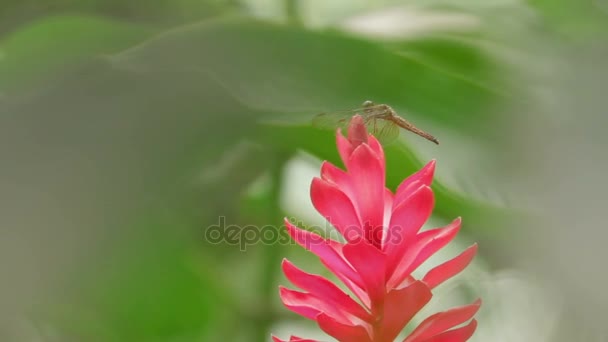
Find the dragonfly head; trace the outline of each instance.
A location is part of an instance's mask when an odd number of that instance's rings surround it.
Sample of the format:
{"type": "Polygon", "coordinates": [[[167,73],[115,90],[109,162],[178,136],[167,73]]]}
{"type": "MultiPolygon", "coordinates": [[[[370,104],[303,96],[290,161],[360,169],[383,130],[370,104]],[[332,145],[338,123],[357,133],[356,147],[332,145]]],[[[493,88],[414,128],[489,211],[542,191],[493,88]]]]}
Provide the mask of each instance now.
{"type": "Polygon", "coordinates": [[[374,103],[372,101],[368,100],[367,99],[364,103],[363,101],[362,107],[364,108],[368,108],[374,106],[374,103]]]}

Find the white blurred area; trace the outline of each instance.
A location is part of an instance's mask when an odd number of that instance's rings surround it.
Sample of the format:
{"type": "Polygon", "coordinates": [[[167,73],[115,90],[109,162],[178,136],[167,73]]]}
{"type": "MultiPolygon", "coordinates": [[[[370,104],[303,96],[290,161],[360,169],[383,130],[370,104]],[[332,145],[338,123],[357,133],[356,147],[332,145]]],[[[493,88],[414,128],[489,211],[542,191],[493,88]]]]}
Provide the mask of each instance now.
{"type": "Polygon", "coordinates": [[[557,285],[566,304],[565,314],[555,341],[608,341],[608,328],[606,314],[608,307],[608,266],[608,227],[606,216],[608,185],[606,177],[608,173],[608,138],[606,134],[608,100],[606,91],[608,87],[608,42],[604,42],[603,47],[599,44],[585,45],[563,52],[560,56],[561,67],[550,77],[545,87],[544,96],[539,99],[538,115],[530,114],[529,127],[515,126],[528,133],[522,139],[522,155],[527,156],[530,177],[521,180],[537,200],[538,206],[545,214],[545,224],[531,229],[522,240],[527,241],[519,250],[523,267],[543,278],[549,283],[557,285]]]}
{"type": "MultiPolygon", "coordinates": [[[[352,29],[356,32],[366,35],[374,33],[380,33],[388,36],[395,37],[400,34],[407,36],[415,32],[429,32],[447,28],[462,30],[471,28],[479,23],[478,19],[474,16],[447,10],[436,10],[442,7],[448,9],[464,9],[469,12],[503,11],[521,10],[525,4],[523,0],[431,0],[423,1],[401,0],[308,0],[304,1],[296,1],[300,18],[306,26],[319,28],[341,26],[352,29]]],[[[272,0],[243,0],[252,14],[261,18],[280,21],[285,19],[285,2],[272,0]]]]}

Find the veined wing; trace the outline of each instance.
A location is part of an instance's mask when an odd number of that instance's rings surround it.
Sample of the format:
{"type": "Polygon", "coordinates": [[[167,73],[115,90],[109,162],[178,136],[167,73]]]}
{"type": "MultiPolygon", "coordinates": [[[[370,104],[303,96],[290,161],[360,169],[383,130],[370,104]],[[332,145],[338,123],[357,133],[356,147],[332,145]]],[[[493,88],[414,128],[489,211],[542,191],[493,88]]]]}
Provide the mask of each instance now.
{"type": "Polygon", "coordinates": [[[400,129],[399,126],[392,122],[381,118],[371,117],[364,121],[365,122],[368,132],[375,136],[383,145],[387,145],[395,141],[399,134],[400,129]]]}
{"type": "Polygon", "coordinates": [[[317,114],[312,121],[312,125],[317,128],[334,130],[337,128],[346,128],[352,116],[357,113],[354,111],[339,111],[334,112],[330,112],[317,114]]]}
{"type": "Polygon", "coordinates": [[[364,119],[366,121],[370,120],[374,113],[383,108],[383,105],[375,105],[364,108],[359,108],[347,110],[342,110],[320,113],[315,116],[312,121],[313,126],[319,128],[335,130],[337,128],[346,128],[352,117],[356,114],[361,115],[364,119]]]}
{"type": "MultiPolygon", "coordinates": [[[[372,134],[383,144],[389,144],[395,140],[399,135],[399,126],[392,122],[373,115],[366,114],[362,114],[363,119],[368,132],[372,134]]],[[[351,110],[347,111],[343,111],[318,114],[313,120],[313,126],[320,128],[335,130],[336,128],[340,128],[344,134],[353,115],[354,115],[360,112],[357,110],[351,110]]]]}

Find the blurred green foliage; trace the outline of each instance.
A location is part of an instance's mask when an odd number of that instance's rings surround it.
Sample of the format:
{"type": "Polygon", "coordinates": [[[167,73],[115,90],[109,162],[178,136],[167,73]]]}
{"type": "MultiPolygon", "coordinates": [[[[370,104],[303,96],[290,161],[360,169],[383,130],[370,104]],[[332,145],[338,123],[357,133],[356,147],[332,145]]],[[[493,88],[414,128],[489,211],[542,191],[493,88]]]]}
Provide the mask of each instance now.
{"type": "Polygon", "coordinates": [[[50,15],[62,15],[66,14],[73,15],[79,14],[86,15],[97,15],[137,22],[155,23],[159,25],[167,25],[219,15],[233,10],[242,6],[235,0],[211,0],[207,1],[185,0],[149,0],[144,2],[137,0],[122,1],[118,0],[16,0],[5,0],[0,6],[0,30],[5,31],[11,30],[26,22],[50,15]]]}
{"type": "Polygon", "coordinates": [[[95,17],[73,16],[57,16],[35,22],[5,37],[2,41],[2,63],[0,63],[0,73],[3,75],[0,86],[1,91],[9,91],[13,88],[20,87],[45,79],[75,63],[79,63],[94,56],[110,54],[125,49],[151,35],[155,31],[145,26],[95,17]]]}
{"type": "MultiPolygon", "coordinates": [[[[506,68],[477,41],[485,36],[483,30],[467,37],[440,33],[389,41],[367,39],[332,28],[310,29],[297,20],[299,1],[286,1],[285,8],[293,24],[270,23],[250,17],[244,4],[234,1],[32,1],[3,1],[0,20],[0,111],[3,142],[20,148],[2,152],[51,177],[50,183],[76,186],[69,180],[60,184],[62,169],[49,171],[46,160],[60,160],[77,175],[83,193],[71,208],[77,211],[81,203],[92,203],[88,228],[62,229],[61,234],[85,234],[102,230],[101,238],[63,280],[59,290],[49,290],[51,299],[38,304],[27,313],[44,341],[266,341],[270,325],[279,319],[274,305],[282,246],[260,245],[243,254],[236,246],[210,244],[203,239],[205,228],[217,223],[218,216],[225,216],[230,223],[278,226],[283,216],[280,199],[283,165],[300,150],[339,165],[332,132],[310,128],[310,118],[320,111],[353,108],[366,99],[387,103],[417,122],[429,123],[438,129],[497,149],[511,140],[502,123],[500,108],[523,100],[521,90],[507,82],[506,68]],[[262,193],[247,192],[263,178],[262,193]]],[[[442,221],[464,216],[467,234],[485,243],[488,259],[501,254],[507,226],[529,219],[528,214],[478,199],[438,178],[433,185],[437,195],[436,216],[442,221]]],[[[426,162],[406,140],[387,147],[388,185],[392,188],[426,162]]],[[[576,18],[561,19],[564,7],[533,0],[545,16],[560,24],[544,28],[563,33],[576,18]]],[[[68,201],[61,186],[50,190],[56,201],[68,201]]],[[[19,175],[18,165],[3,169],[4,174],[19,175]]]]}

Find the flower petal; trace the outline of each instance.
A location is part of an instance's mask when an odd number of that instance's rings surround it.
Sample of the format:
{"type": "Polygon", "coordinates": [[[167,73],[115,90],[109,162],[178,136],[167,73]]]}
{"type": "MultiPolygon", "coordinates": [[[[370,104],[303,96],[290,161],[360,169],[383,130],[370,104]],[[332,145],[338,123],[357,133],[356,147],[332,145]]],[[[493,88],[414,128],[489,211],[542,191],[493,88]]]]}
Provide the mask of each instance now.
{"type": "Polygon", "coordinates": [[[476,329],[477,325],[477,322],[474,318],[470,323],[466,325],[459,328],[453,329],[437,335],[429,339],[427,339],[423,342],[464,342],[468,340],[472,336],[476,329]]]}
{"type": "Polygon", "coordinates": [[[374,151],[366,144],[360,144],[353,152],[348,162],[347,167],[348,172],[351,177],[355,195],[353,199],[353,203],[359,214],[360,220],[364,228],[364,235],[367,241],[378,248],[381,248],[383,230],[384,208],[383,202],[385,189],[385,171],[374,151]]]}
{"type": "Polygon", "coordinates": [[[383,246],[387,239],[387,235],[388,227],[389,227],[392,214],[393,201],[393,197],[394,197],[392,193],[389,189],[385,188],[384,205],[383,227],[385,227],[385,232],[384,230],[382,245],[383,243],[383,246]]]}
{"type": "Polygon", "coordinates": [[[374,152],[379,159],[384,170],[385,168],[385,157],[384,152],[382,146],[379,142],[372,134],[368,135],[368,144],[370,147],[374,152]]]}
{"type": "Polygon", "coordinates": [[[351,143],[354,148],[355,148],[361,144],[365,143],[366,145],[368,142],[368,133],[363,118],[358,114],[353,116],[349,124],[348,129],[348,139],[351,143]]]}
{"type": "Polygon", "coordinates": [[[403,342],[425,341],[429,339],[471,319],[477,312],[481,304],[480,299],[471,304],[455,308],[435,314],[429,317],[422,322],[403,342]]]}
{"type": "Polygon", "coordinates": [[[329,335],[341,342],[372,342],[366,328],[360,325],[349,325],[341,323],[329,316],[324,314],[319,314],[316,319],[320,328],[329,335]]]}
{"type": "Polygon", "coordinates": [[[343,248],[343,252],[345,257],[354,268],[360,276],[372,304],[372,314],[374,307],[374,303],[380,303],[386,294],[385,281],[385,256],[375,247],[365,241],[362,241],[356,244],[346,244],[343,248]]]}
{"type": "Polygon", "coordinates": [[[477,243],[468,248],[456,257],[444,263],[433,268],[424,276],[423,280],[431,289],[434,288],[448,279],[456,275],[469,265],[473,259],[477,251],[477,243]]]}
{"type": "Polygon", "coordinates": [[[336,137],[336,143],[338,151],[344,165],[346,166],[351,155],[354,149],[354,148],[349,140],[343,136],[341,131],[338,127],[336,137]]]}
{"type": "Polygon", "coordinates": [[[330,303],[325,302],[324,300],[319,298],[315,294],[301,292],[289,289],[279,285],[279,292],[281,300],[287,308],[309,319],[315,320],[319,314],[323,313],[345,324],[352,324],[352,322],[343,311],[330,303]]]}
{"type": "MultiPolygon", "coordinates": [[[[369,297],[363,288],[363,283],[362,283],[359,275],[355,273],[357,277],[356,280],[360,282],[355,283],[350,279],[345,276],[340,274],[335,275],[359,298],[366,307],[370,307],[370,302],[369,297]]],[[[341,257],[344,262],[348,263],[343,253],[343,249],[344,245],[340,243],[333,240],[328,240],[330,247],[341,257]]],[[[329,269],[330,269],[324,262],[322,259],[321,262],[329,269]]],[[[351,267],[349,263],[349,267],[351,267]]]]}
{"type": "Polygon", "coordinates": [[[387,284],[388,288],[398,287],[405,278],[426,260],[450,242],[455,236],[459,232],[461,220],[458,218],[445,227],[424,231],[416,236],[416,240],[409,248],[398,263],[387,284]]]}
{"type": "Polygon", "coordinates": [[[320,299],[329,304],[334,305],[342,311],[346,312],[366,321],[371,321],[370,314],[360,305],[330,281],[320,276],[307,273],[298,268],[285,258],[282,263],[282,267],[285,275],[293,284],[303,290],[313,294],[320,299]]]}
{"type": "Polygon", "coordinates": [[[337,276],[347,278],[360,287],[364,287],[360,277],[336,249],[331,245],[340,245],[336,242],[328,239],[325,239],[317,234],[298,228],[285,219],[285,224],[289,234],[296,242],[306,249],[317,255],[326,267],[337,276]]]}
{"type": "Polygon", "coordinates": [[[356,295],[366,308],[371,308],[371,301],[368,295],[364,289],[356,284],[354,284],[351,280],[347,278],[342,276],[338,276],[339,279],[356,295]]]}
{"type": "Polygon", "coordinates": [[[387,271],[387,278],[391,275],[400,260],[405,253],[411,246],[415,240],[415,236],[431,215],[434,205],[434,198],[432,190],[427,186],[423,185],[394,209],[392,213],[386,240],[383,249],[388,258],[387,271]]]}
{"type": "Polygon", "coordinates": [[[351,199],[342,192],[337,186],[319,178],[314,178],[311,185],[311,196],[312,202],[317,211],[327,219],[340,233],[348,242],[355,242],[361,239],[364,234],[359,216],[351,199]]]}
{"type": "Polygon", "coordinates": [[[413,317],[417,313],[430,301],[432,294],[429,287],[424,283],[420,281],[416,281],[404,288],[390,291],[385,298],[384,311],[382,325],[381,340],[386,341],[393,341],[405,326],[413,317]]]}
{"type": "Polygon", "coordinates": [[[427,237],[420,234],[421,244],[424,246],[416,256],[410,267],[410,272],[416,269],[429,258],[453,240],[459,231],[461,226],[461,219],[457,218],[450,224],[444,227],[431,230],[423,233],[428,233],[427,237]]]}
{"type": "Polygon", "coordinates": [[[310,294],[299,292],[285,288],[286,287],[279,286],[279,293],[282,301],[287,308],[309,319],[314,320],[317,315],[321,313],[321,309],[314,306],[313,305],[310,294]]]}
{"type": "Polygon", "coordinates": [[[351,180],[348,174],[343,170],[330,163],[331,162],[324,161],[321,165],[321,169],[320,173],[322,179],[334,184],[344,192],[348,196],[352,199],[352,187],[351,180]]]}
{"type": "Polygon", "coordinates": [[[434,173],[436,162],[435,160],[431,160],[427,165],[417,172],[405,179],[398,187],[396,191],[394,205],[397,206],[405,199],[414,191],[418,188],[414,183],[419,182],[427,186],[431,185],[434,173]]]}

